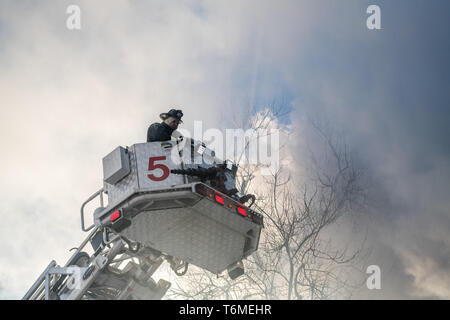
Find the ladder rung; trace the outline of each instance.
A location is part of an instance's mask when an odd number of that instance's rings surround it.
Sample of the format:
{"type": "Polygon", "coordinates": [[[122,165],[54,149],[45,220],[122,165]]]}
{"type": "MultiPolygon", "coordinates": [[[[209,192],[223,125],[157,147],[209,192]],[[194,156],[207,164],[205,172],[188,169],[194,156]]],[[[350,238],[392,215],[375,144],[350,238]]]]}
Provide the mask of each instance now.
{"type": "Polygon", "coordinates": [[[43,272],[38,278],[33,285],[28,291],[22,299],[23,300],[29,300],[35,292],[42,284],[45,280],[46,275],[49,273],[50,269],[56,266],[56,261],[54,260],[52,260],[45,270],[43,272]]]}

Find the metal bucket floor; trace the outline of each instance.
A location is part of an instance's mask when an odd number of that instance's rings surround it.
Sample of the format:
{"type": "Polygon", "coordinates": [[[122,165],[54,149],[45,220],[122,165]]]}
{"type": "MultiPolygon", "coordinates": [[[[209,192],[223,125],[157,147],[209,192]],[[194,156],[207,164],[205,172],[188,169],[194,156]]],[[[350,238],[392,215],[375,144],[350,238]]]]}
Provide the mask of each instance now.
{"type": "Polygon", "coordinates": [[[132,225],[120,233],[131,239],[210,271],[217,274],[221,272],[234,263],[244,258],[244,254],[247,255],[256,250],[256,248],[248,248],[249,234],[259,236],[260,227],[249,221],[230,212],[207,199],[203,199],[192,207],[149,211],[142,212],[132,219],[132,225]]]}

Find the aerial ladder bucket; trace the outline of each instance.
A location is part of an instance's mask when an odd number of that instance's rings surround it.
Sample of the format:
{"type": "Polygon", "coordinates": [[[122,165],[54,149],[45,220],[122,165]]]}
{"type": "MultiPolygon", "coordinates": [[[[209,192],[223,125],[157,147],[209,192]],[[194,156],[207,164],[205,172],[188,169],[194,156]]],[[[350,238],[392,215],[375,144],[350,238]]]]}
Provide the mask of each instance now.
{"type": "Polygon", "coordinates": [[[213,151],[200,142],[181,138],[174,141],[139,143],[126,148],[118,147],[103,158],[103,187],[87,199],[81,206],[81,229],[90,233],[62,268],[52,261],[22,299],[162,299],[171,284],[164,280],[154,281],[151,277],[164,261],[168,262],[177,275],[185,275],[189,264],[205,269],[215,274],[219,274],[226,270],[233,280],[244,273],[243,260],[257,250],[263,223],[262,215],[244,204],[250,197],[239,194],[235,186],[236,165],[216,159],[213,151]],[[93,222],[90,226],[85,225],[86,205],[98,198],[100,205],[92,214],[93,222]],[[89,242],[94,252],[91,256],[83,250],[89,242]]]}

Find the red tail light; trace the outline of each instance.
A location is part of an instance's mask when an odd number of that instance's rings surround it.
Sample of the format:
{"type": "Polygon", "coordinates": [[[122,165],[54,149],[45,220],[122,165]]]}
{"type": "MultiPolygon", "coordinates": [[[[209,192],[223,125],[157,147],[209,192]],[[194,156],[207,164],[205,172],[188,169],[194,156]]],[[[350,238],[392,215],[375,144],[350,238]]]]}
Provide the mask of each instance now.
{"type": "Polygon", "coordinates": [[[221,203],[219,204],[224,205],[224,199],[218,195],[216,194],[215,198],[216,202],[221,203]]]}
{"type": "Polygon", "coordinates": [[[110,218],[111,222],[115,222],[117,220],[121,217],[121,213],[120,210],[115,211],[113,214],[111,214],[110,218]]]}
{"type": "Polygon", "coordinates": [[[244,216],[247,216],[246,210],[240,207],[237,207],[237,209],[238,213],[244,216]]]}
{"type": "Polygon", "coordinates": [[[233,213],[246,218],[251,221],[258,224],[263,225],[263,220],[261,215],[248,208],[244,205],[212,188],[201,183],[200,183],[195,186],[195,191],[199,194],[211,200],[218,204],[223,206],[233,213]]]}

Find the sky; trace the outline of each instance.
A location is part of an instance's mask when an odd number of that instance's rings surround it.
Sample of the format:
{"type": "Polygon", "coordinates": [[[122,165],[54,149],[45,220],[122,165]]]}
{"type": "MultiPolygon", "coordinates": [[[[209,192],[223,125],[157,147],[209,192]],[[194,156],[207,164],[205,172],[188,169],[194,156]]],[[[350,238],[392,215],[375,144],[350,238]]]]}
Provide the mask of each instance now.
{"type": "Polygon", "coordinates": [[[371,299],[450,299],[450,201],[448,195],[450,179],[450,125],[450,71],[449,2],[445,1],[396,0],[242,1],[23,1],[1,0],[0,6],[0,193],[2,200],[0,231],[0,299],[19,299],[53,258],[62,265],[70,255],[69,249],[77,246],[86,236],[80,229],[80,204],[102,186],[101,159],[117,146],[145,142],[147,126],[158,119],[158,114],[176,106],[184,111],[184,128],[192,129],[194,121],[202,119],[204,128],[228,128],[232,126],[230,118],[251,106],[262,109],[274,101],[284,101],[291,113],[282,120],[292,126],[294,136],[302,133],[296,125],[311,114],[327,117],[357,152],[372,179],[372,210],[368,213],[369,243],[373,250],[369,262],[380,266],[382,273],[381,290],[360,289],[355,297],[371,299]],[[81,8],[81,30],[68,30],[66,8],[73,3],[81,8]],[[381,8],[381,30],[369,30],[366,25],[368,6],[374,4],[381,8]]]}

